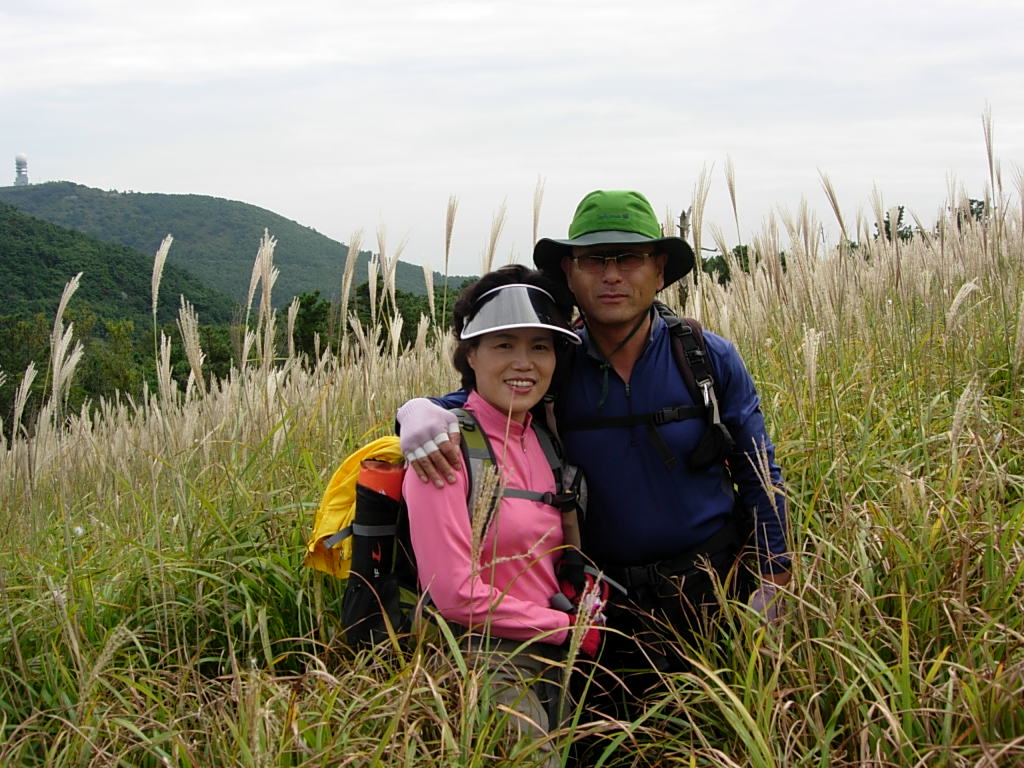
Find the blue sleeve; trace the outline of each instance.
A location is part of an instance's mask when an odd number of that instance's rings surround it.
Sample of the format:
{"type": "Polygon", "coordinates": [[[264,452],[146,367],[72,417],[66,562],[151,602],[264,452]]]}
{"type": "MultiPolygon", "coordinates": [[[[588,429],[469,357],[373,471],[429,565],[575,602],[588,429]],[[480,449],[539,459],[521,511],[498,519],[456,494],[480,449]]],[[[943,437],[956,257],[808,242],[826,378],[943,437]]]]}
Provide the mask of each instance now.
{"type": "Polygon", "coordinates": [[[447,410],[464,406],[469,394],[465,390],[460,389],[440,397],[429,397],[431,401],[447,410]]]}
{"type": "Polygon", "coordinates": [[[706,331],[704,335],[716,380],[721,420],[728,428],[735,442],[735,449],[729,459],[729,468],[743,505],[752,511],[762,572],[772,572],[789,567],[787,539],[787,519],[782,472],[775,458],[775,450],[767,431],[754,382],[734,345],[716,334],[706,331]]]}

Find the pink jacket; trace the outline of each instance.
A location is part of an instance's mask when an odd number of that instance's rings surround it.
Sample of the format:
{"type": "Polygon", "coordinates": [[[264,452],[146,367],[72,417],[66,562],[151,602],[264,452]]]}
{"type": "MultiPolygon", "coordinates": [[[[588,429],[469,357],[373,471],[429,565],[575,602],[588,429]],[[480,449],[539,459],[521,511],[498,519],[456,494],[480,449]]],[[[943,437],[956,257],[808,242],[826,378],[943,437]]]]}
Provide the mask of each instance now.
{"type": "MultiPolygon", "coordinates": [[[[524,499],[502,498],[489,525],[477,564],[471,563],[471,530],[466,498],[468,482],[464,467],[456,483],[439,489],[418,479],[414,472],[407,472],[402,492],[408,506],[411,535],[420,582],[443,617],[477,632],[488,631],[494,636],[515,640],[532,639],[560,646],[565,640],[573,619],[568,613],[550,608],[547,601],[559,590],[555,570],[563,543],[561,516],[555,507],[524,499]]],[[[556,490],[553,475],[528,418],[525,426],[513,422],[473,391],[464,406],[475,415],[489,440],[506,486],[543,492],[556,490]]]]}

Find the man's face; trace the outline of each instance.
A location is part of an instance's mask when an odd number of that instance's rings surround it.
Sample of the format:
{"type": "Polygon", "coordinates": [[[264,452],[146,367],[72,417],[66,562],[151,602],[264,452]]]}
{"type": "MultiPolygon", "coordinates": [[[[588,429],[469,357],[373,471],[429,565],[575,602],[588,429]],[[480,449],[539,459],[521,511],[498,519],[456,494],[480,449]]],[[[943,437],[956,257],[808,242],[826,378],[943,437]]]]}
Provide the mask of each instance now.
{"type": "Polygon", "coordinates": [[[655,254],[655,244],[602,244],[585,247],[573,247],[572,257],[563,258],[562,265],[570,288],[592,327],[630,325],[634,324],[640,315],[650,308],[658,291],[664,286],[664,254],[655,254]],[[618,262],[612,259],[601,262],[598,257],[621,257],[618,262]]]}

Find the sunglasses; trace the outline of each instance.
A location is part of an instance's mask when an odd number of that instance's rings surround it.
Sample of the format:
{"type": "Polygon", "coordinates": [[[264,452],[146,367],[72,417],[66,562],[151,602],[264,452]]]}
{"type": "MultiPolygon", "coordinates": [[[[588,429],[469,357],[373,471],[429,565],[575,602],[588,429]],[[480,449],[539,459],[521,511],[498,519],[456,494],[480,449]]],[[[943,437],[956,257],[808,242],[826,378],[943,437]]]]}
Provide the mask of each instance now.
{"type": "Polygon", "coordinates": [[[619,271],[630,271],[638,269],[643,265],[650,254],[633,252],[625,252],[620,254],[600,255],[580,255],[571,257],[581,271],[591,273],[603,273],[609,262],[614,262],[619,271]]]}

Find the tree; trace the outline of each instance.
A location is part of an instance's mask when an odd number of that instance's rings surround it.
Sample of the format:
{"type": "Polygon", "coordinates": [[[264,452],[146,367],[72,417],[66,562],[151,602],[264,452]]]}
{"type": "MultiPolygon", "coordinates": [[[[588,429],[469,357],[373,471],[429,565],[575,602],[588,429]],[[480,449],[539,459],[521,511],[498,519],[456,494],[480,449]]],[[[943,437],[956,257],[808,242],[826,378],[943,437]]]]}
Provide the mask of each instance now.
{"type": "MultiPolygon", "coordinates": [[[[911,240],[915,233],[913,227],[904,223],[904,206],[901,205],[896,208],[897,214],[895,233],[899,240],[905,242],[911,240]]],[[[887,241],[892,242],[893,238],[892,227],[890,221],[890,213],[887,212],[884,219],[883,225],[884,236],[887,241]]],[[[874,238],[877,240],[880,235],[876,221],[874,238]]]]}
{"type": "Polygon", "coordinates": [[[956,206],[954,210],[957,229],[962,230],[965,225],[972,221],[980,223],[984,221],[988,218],[989,214],[988,208],[984,201],[971,198],[968,198],[966,205],[962,204],[956,206]]]}
{"type": "MultiPolygon", "coordinates": [[[[312,359],[316,353],[316,336],[319,335],[322,345],[327,343],[328,323],[332,313],[332,306],[330,302],[321,298],[319,290],[315,290],[311,293],[304,293],[299,296],[299,306],[295,319],[293,334],[296,353],[306,355],[312,359]]],[[[280,314],[281,318],[278,326],[287,328],[287,312],[283,310],[280,314]]]]}
{"type": "MultiPolygon", "coordinates": [[[[714,277],[719,284],[723,286],[728,285],[732,277],[729,259],[722,254],[716,252],[714,256],[702,258],[702,271],[714,277]]],[[[751,269],[750,248],[745,245],[738,245],[733,248],[731,254],[743,272],[749,274],[751,269]]]]}

